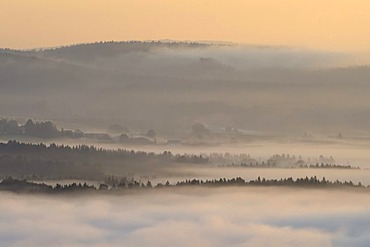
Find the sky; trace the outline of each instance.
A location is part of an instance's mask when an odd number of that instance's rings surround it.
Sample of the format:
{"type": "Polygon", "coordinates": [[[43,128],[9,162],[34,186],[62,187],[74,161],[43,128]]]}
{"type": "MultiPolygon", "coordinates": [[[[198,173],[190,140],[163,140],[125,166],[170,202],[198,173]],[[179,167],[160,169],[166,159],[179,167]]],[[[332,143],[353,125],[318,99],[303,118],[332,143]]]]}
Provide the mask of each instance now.
{"type": "Polygon", "coordinates": [[[370,17],[368,13],[370,9],[370,0],[314,0],[308,1],[286,0],[137,0],[60,0],[56,1],[44,0],[0,0],[0,47],[13,48],[27,48],[48,47],[78,43],[113,40],[117,41],[126,40],[154,40],[163,39],[203,41],[208,40],[227,41],[250,44],[289,46],[328,50],[335,50],[366,51],[370,50],[370,17]]]}

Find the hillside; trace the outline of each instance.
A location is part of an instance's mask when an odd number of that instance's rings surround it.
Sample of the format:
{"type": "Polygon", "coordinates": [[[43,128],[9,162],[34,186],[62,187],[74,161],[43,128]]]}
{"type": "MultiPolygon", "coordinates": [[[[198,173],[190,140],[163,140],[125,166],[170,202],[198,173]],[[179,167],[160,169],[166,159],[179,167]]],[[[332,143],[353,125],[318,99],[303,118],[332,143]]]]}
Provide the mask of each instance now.
{"type": "Polygon", "coordinates": [[[307,130],[330,134],[342,131],[367,130],[370,125],[367,95],[370,85],[367,80],[370,76],[370,68],[365,66],[335,67],[336,55],[281,47],[257,47],[232,44],[194,43],[180,42],[132,42],[103,42],[48,49],[21,51],[5,49],[0,50],[0,115],[11,116],[25,116],[87,123],[95,127],[106,126],[116,122],[126,125],[134,125],[144,129],[153,128],[163,132],[186,132],[195,121],[222,128],[229,127],[279,133],[302,133],[307,130]],[[312,67],[313,63],[323,65],[312,67]]]}

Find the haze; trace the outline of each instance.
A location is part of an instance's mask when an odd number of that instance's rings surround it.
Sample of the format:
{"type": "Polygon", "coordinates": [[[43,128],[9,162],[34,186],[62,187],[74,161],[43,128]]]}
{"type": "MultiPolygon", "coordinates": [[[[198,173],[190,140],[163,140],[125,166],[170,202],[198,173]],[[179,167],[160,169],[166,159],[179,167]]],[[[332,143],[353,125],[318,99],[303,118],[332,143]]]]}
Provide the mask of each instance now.
{"type": "Polygon", "coordinates": [[[291,49],[287,48],[211,45],[201,43],[187,46],[182,43],[132,43],[100,43],[40,51],[30,51],[26,52],[3,50],[0,54],[1,88],[0,109],[3,116],[38,118],[68,122],[89,123],[90,127],[104,128],[115,122],[140,128],[152,128],[167,133],[188,131],[194,122],[201,122],[217,129],[229,126],[249,131],[270,132],[277,134],[313,132],[327,135],[335,135],[339,132],[349,132],[351,136],[356,131],[367,131],[370,121],[368,111],[367,82],[370,70],[367,66],[357,67],[356,58],[353,54],[291,49]],[[69,100],[65,101],[67,94],[69,100]]]}
{"type": "Polygon", "coordinates": [[[92,0],[0,0],[0,245],[8,247],[25,246],[304,246],[369,246],[370,237],[369,208],[370,198],[370,14],[370,0],[295,1],[291,0],[108,0],[104,1],[92,0]]]}

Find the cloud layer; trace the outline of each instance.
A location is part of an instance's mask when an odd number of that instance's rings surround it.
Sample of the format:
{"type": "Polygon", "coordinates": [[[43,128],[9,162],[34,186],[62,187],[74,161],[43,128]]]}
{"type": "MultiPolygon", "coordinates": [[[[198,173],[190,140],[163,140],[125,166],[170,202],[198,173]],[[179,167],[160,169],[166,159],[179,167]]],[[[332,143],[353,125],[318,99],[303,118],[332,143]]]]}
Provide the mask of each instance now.
{"type": "Polygon", "coordinates": [[[204,189],[179,189],[175,191],[153,191],[148,193],[128,194],[116,196],[72,197],[43,197],[8,194],[1,194],[2,200],[0,207],[0,240],[3,246],[206,246],[365,246],[369,241],[370,223],[363,219],[368,219],[370,212],[367,206],[370,201],[370,195],[358,192],[307,190],[298,189],[246,188],[204,189]]]}

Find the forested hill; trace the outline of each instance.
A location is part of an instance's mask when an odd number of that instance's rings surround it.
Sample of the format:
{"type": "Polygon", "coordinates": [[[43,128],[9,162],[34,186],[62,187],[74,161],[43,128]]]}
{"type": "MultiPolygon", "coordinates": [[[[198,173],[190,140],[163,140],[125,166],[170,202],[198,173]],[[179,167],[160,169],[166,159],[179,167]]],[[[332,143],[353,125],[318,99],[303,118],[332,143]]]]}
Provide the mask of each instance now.
{"type": "Polygon", "coordinates": [[[84,179],[103,180],[105,176],[113,173],[126,174],[148,175],[161,173],[162,169],[166,169],[170,166],[177,163],[182,164],[206,164],[209,162],[208,158],[200,155],[176,155],[166,151],[162,153],[156,154],[152,152],[145,152],[121,149],[115,150],[109,150],[86,145],[70,146],[52,144],[48,145],[42,144],[32,144],[20,143],[16,141],[10,141],[7,143],[0,143],[0,177],[12,176],[17,177],[32,178],[55,179],[84,179]]]}
{"type": "Polygon", "coordinates": [[[99,148],[92,146],[80,145],[74,146],[50,144],[51,145],[39,144],[22,143],[15,141],[10,141],[6,143],[0,143],[0,177],[5,177],[9,176],[25,178],[42,179],[85,179],[102,180],[107,176],[113,174],[118,174],[125,175],[134,174],[138,176],[159,176],[171,170],[171,173],[175,174],[185,167],[191,167],[195,168],[204,167],[216,167],[263,168],[302,168],[325,169],[360,169],[357,167],[353,167],[349,165],[340,165],[330,162],[335,162],[332,157],[328,157],[320,156],[316,164],[312,164],[294,156],[286,155],[274,155],[266,160],[258,161],[248,154],[231,154],[213,153],[200,155],[190,154],[174,154],[168,151],[159,153],[119,149],[114,150],[99,148]]]}
{"type": "Polygon", "coordinates": [[[323,132],[336,132],[357,129],[366,129],[370,124],[366,94],[369,90],[370,69],[366,66],[344,67],[338,68],[328,64],[333,61],[333,55],[315,51],[298,50],[281,47],[267,47],[241,46],[234,44],[218,44],[197,42],[130,41],[126,42],[102,42],[47,49],[20,51],[5,49],[0,50],[0,115],[27,116],[46,119],[56,118],[83,123],[95,126],[100,125],[108,126],[114,121],[145,129],[153,128],[163,133],[184,132],[195,122],[201,119],[205,123],[213,126],[272,132],[276,134],[293,132],[302,134],[306,129],[319,129],[323,132]],[[318,68],[311,68],[312,64],[319,64],[318,68]]]}
{"type": "Polygon", "coordinates": [[[237,45],[232,43],[214,42],[181,41],[173,41],[169,40],[167,41],[163,40],[149,41],[134,41],[104,41],[92,43],[84,43],[65,46],[37,49],[25,50],[5,49],[7,48],[0,49],[0,52],[12,54],[30,54],[37,55],[35,54],[56,55],[63,55],[68,53],[74,56],[81,56],[82,54],[98,56],[111,55],[116,55],[117,53],[126,52],[149,51],[156,48],[202,48],[210,46],[214,46],[237,45]]]}

